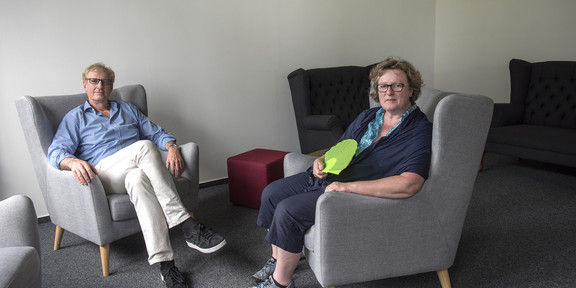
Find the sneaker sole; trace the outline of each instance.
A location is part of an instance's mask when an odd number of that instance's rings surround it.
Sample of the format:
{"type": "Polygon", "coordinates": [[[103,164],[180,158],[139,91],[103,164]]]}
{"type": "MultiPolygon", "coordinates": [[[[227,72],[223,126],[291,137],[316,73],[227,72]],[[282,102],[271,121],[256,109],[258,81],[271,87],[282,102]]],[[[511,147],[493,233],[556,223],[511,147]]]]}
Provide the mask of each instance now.
{"type": "Polygon", "coordinates": [[[212,247],[208,248],[202,248],[191,243],[187,241],[186,242],[188,247],[192,248],[198,251],[206,254],[215,252],[219,250],[226,245],[226,240],[223,240],[223,241],[216,245],[212,247]]]}

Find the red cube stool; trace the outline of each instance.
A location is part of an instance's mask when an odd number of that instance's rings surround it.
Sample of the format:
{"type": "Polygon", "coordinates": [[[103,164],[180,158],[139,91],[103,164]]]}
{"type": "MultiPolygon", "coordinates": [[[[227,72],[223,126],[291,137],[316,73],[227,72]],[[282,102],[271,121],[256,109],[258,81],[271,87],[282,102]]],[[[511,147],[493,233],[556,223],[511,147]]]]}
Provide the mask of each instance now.
{"type": "Polygon", "coordinates": [[[284,156],[290,152],[263,149],[256,149],[234,156],[228,158],[227,161],[229,192],[229,199],[233,204],[256,209],[260,209],[261,194],[263,189],[270,183],[284,176],[283,165],[284,156]]]}

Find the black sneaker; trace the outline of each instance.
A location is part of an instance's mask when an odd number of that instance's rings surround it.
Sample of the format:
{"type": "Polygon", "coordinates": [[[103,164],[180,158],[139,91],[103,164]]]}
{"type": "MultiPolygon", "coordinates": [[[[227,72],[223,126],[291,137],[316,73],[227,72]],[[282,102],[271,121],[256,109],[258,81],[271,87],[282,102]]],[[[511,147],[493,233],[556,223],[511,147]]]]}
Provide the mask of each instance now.
{"type": "Polygon", "coordinates": [[[270,257],[267,262],[259,271],[255,273],[252,277],[253,278],[260,282],[268,280],[269,278],[274,272],[276,264],[276,260],[272,257],[270,257]]]}
{"type": "Polygon", "coordinates": [[[188,285],[187,285],[184,277],[179,271],[176,267],[170,267],[167,271],[163,272],[161,276],[164,282],[168,288],[188,288],[188,285]]]}
{"type": "Polygon", "coordinates": [[[212,253],[219,250],[226,245],[225,239],[221,236],[213,232],[202,224],[196,222],[190,218],[191,222],[185,223],[182,227],[186,240],[187,245],[192,248],[197,250],[203,253],[212,253]]]}

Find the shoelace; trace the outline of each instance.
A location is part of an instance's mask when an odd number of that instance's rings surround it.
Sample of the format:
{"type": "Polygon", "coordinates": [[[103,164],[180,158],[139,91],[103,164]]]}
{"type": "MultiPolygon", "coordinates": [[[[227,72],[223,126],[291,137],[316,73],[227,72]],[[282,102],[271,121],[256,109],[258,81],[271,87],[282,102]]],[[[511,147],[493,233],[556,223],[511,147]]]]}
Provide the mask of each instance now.
{"type": "Polygon", "coordinates": [[[167,278],[171,279],[172,284],[185,284],[185,280],[183,276],[178,270],[176,267],[171,267],[165,275],[163,275],[165,283],[167,280],[167,278]]]}
{"type": "Polygon", "coordinates": [[[267,262],[265,266],[265,269],[268,274],[272,268],[274,264],[275,266],[276,260],[277,259],[272,258],[270,258],[267,262]]]}
{"type": "Polygon", "coordinates": [[[207,228],[202,224],[199,224],[200,232],[201,230],[200,235],[209,241],[216,235],[209,229],[207,228]]]}

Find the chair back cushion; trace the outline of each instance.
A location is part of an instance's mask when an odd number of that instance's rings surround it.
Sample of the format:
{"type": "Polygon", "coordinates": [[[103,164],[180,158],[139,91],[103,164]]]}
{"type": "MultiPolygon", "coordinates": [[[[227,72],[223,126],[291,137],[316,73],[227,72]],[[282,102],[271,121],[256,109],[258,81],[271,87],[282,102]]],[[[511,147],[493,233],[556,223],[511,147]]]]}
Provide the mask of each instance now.
{"type": "Polygon", "coordinates": [[[368,95],[370,83],[369,74],[370,69],[366,67],[349,66],[345,67],[327,68],[313,69],[306,71],[309,83],[310,99],[310,115],[336,115],[340,121],[340,124],[343,130],[364,110],[369,108],[369,97],[368,95]]]}

